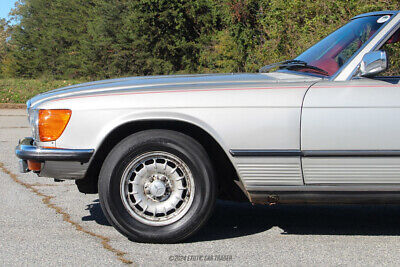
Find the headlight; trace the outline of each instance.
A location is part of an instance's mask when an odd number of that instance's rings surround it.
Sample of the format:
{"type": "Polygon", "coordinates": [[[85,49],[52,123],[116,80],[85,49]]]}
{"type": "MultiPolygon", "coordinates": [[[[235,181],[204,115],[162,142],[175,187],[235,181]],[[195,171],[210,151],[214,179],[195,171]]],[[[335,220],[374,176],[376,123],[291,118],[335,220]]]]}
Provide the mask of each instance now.
{"type": "Polygon", "coordinates": [[[34,109],[28,109],[28,120],[31,127],[32,133],[32,137],[33,137],[35,141],[39,141],[38,130],[38,110],[34,109]]]}
{"type": "Polygon", "coordinates": [[[37,126],[38,124],[37,130],[38,129],[39,140],[43,142],[55,141],[60,137],[67,125],[70,119],[72,112],[71,110],[63,109],[43,109],[38,111],[38,121],[37,126]]]}

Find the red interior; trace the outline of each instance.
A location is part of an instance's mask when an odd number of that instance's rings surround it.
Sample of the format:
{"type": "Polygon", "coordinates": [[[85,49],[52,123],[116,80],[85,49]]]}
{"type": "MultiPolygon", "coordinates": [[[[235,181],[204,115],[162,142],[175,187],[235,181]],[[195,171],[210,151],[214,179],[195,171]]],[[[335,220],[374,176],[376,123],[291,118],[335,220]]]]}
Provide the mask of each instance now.
{"type": "Polygon", "coordinates": [[[400,30],[397,30],[393,35],[386,43],[386,44],[390,44],[399,42],[400,40],[400,30]]]}
{"type": "Polygon", "coordinates": [[[324,57],[320,59],[310,63],[312,65],[317,66],[322,69],[328,72],[329,75],[332,75],[339,69],[339,65],[334,58],[343,50],[343,44],[339,43],[334,47],[326,54],[325,53],[324,57]]]}
{"type": "MultiPolygon", "coordinates": [[[[314,61],[310,63],[311,65],[316,66],[326,71],[327,71],[330,76],[337,72],[340,67],[338,63],[335,59],[339,53],[343,51],[352,40],[347,39],[339,43],[334,47],[326,54],[325,53],[324,57],[318,60],[314,61]]],[[[395,33],[389,41],[393,43],[399,41],[400,39],[400,29],[399,31],[395,33]]],[[[371,30],[370,35],[369,33],[369,38],[376,32],[375,30],[371,30]]],[[[359,49],[363,44],[360,39],[358,46],[359,49]]]]}

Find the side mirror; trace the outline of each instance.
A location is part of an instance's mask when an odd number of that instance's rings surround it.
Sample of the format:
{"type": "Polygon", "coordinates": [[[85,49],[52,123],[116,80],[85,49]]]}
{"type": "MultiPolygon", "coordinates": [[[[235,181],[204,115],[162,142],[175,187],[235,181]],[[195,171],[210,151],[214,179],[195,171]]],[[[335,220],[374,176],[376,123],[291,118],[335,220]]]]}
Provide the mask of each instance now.
{"type": "Polygon", "coordinates": [[[388,66],[387,56],[385,51],[373,51],[364,55],[364,56],[359,66],[358,76],[366,77],[370,77],[375,75],[381,72],[386,70],[388,66]]]}

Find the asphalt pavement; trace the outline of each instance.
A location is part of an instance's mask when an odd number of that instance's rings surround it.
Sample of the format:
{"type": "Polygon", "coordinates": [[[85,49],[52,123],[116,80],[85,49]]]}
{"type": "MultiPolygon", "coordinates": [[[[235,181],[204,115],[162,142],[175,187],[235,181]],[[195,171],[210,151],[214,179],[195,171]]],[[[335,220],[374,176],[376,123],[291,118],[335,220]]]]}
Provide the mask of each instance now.
{"type": "Polygon", "coordinates": [[[109,265],[159,266],[172,265],[248,266],[283,265],[309,266],[356,265],[398,265],[400,261],[400,206],[392,205],[376,206],[340,205],[292,205],[254,206],[250,204],[219,201],[213,216],[207,225],[195,236],[183,243],[164,245],[134,243],[118,233],[106,220],[101,210],[97,195],[86,195],[79,193],[73,181],[55,183],[52,179],[40,178],[33,174],[19,174],[14,150],[19,138],[30,136],[25,110],[0,110],[0,265],[41,265],[52,266],[84,264],[88,266],[109,265]]]}

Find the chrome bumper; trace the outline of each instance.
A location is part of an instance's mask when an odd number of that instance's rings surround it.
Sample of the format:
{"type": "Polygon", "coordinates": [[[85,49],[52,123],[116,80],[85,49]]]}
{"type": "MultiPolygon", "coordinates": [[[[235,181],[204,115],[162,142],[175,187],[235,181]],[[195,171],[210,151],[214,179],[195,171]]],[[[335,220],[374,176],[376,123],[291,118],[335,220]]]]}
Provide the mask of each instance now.
{"type": "Polygon", "coordinates": [[[64,149],[44,148],[40,148],[33,145],[33,138],[25,138],[20,140],[18,145],[15,150],[16,155],[20,160],[20,171],[24,173],[29,171],[27,167],[27,160],[32,160],[38,162],[55,162],[59,161],[70,162],[77,162],[83,164],[89,162],[89,161],[94,153],[94,149],[64,149]]]}

